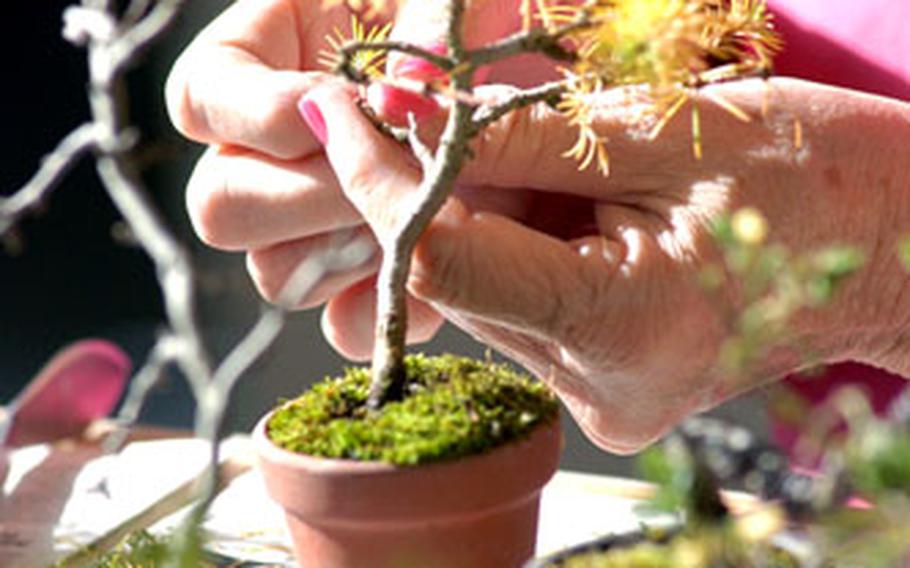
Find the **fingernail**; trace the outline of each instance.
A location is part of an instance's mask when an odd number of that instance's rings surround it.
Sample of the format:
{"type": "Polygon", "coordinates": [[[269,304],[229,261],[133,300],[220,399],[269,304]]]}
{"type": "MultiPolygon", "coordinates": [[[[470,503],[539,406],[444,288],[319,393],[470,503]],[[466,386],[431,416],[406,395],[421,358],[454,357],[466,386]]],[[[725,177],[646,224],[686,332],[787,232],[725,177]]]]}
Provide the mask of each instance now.
{"type": "Polygon", "coordinates": [[[439,112],[441,108],[439,104],[435,99],[391,86],[374,84],[367,89],[367,100],[371,107],[381,116],[395,124],[404,125],[408,124],[408,115],[412,114],[418,122],[439,112]]]}
{"type": "Polygon", "coordinates": [[[308,125],[312,133],[319,141],[323,145],[327,145],[327,127],[323,116],[317,104],[310,99],[303,97],[298,104],[298,109],[300,114],[308,125]]]}
{"type": "MultiPolygon", "coordinates": [[[[393,76],[423,80],[427,81],[439,78],[445,75],[444,71],[435,65],[425,59],[415,56],[404,56],[391,71],[393,76]]],[[[443,55],[447,52],[447,46],[441,42],[436,42],[422,47],[428,51],[436,54],[443,55]]]]}

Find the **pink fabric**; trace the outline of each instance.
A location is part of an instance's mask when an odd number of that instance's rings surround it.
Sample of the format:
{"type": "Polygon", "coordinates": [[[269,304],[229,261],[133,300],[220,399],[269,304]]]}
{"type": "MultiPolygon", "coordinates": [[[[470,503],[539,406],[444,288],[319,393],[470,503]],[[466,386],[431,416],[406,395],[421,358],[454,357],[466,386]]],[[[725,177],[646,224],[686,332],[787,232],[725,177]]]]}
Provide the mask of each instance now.
{"type": "Polygon", "coordinates": [[[805,77],[904,99],[910,99],[910,0],[770,0],[769,4],[789,45],[778,62],[778,73],[805,77]]]}
{"type": "MultiPolygon", "coordinates": [[[[803,78],[910,101],[910,0],[770,0],[769,4],[786,43],[785,51],[776,60],[776,74],[803,78]]],[[[822,404],[836,389],[849,384],[866,390],[876,411],[883,412],[889,404],[908,384],[905,379],[877,369],[854,363],[831,365],[822,375],[809,378],[790,377],[783,383],[794,394],[813,405],[822,404]]],[[[785,450],[792,450],[799,433],[799,425],[776,420],[772,418],[772,436],[785,450]]]]}

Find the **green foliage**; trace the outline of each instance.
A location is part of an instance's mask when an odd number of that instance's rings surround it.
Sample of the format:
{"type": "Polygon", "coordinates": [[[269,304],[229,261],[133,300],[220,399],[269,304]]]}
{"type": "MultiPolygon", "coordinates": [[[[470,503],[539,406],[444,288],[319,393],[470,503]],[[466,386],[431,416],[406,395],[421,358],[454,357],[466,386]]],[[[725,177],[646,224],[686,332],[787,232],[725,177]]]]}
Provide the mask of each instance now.
{"type": "Polygon", "coordinates": [[[847,449],[847,463],[851,479],[858,490],[867,495],[881,495],[887,492],[899,492],[910,496],[910,433],[893,425],[882,422],[876,422],[864,428],[864,432],[851,441],[847,449]]]}
{"type": "Polygon", "coordinates": [[[842,246],[833,246],[817,252],[809,257],[810,265],[807,276],[807,289],[810,305],[820,305],[826,303],[832,298],[837,285],[845,278],[858,270],[863,264],[865,260],[864,256],[856,247],[842,246]]]}
{"type": "Polygon", "coordinates": [[[633,547],[619,549],[603,553],[592,553],[575,557],[561,564],[561,568],[677,568],[680,563],[674,558],[673,547],[646,542],[633,547]]]}
{"type": "Polygon", "coordinates": [[[448,355],[436,357],[413,355],[406,358],[407,375],[406,396],[402,401],[386,403],[379,411],[371,412],[365,406],[369,384],[369,368],[349,368],[342,377],[326,379],[298,398],[283,405],[275,412],[268,425],[269,436],[278,445],[291,451],[323,457],[386,462],[401,465],[414,465],[475,454],[525,435],[538,425],[557,418],[558,407],[555,397],[544,385],[501,365],[448,355]]]}
{"type": "Polygon", "coordinates": [[[689,456],[679,452],[671,452],[665,444],[650,447],[640,454],[637,460],[638,468],[644,479],[655,484],[657,491],[642,507],[644,511],[675,513],[689,509],[694,477],[694,470],[689,456]]]}
{"type": "Polygon", "coordinates": [[[813,539],[828,553],[830,568],[892,568],[905,567],[910,539],[910,525],[906,522],[910,511],[910,503],[904,498],[890,499],[878,502],[874,510],[860,510],[842,509],[822,517],[810,528],[813,539]]]}
{"type": "Polygon", "coordinates": [[[655,484],[657,491],[649,500],[642,504],[641,509],[646,512],[684,514],[686,523],[692,526],[724,523],[728,517],[726,508],[720,499],[716,480],[703,464],[695,460],[681,440],[671,437],[659,445],[649,448],[639,456],[638,465],[644,479],[655,484]]]}
{"type": "Polygon", "coordinates": [[[101,556],[94,565],[97,568],[156,568],[163,565],[167,557],[168,545],[166,541],[145,531],[138,531],[129,535],[123,543],[101,556]]]}
{"type": "Polygon", "coordinates": [[[683,439],[672,436],[659,445],[651,447],[639,456],[638,465],[643,477],[656,485],[657,490],[644,506],[646,510],[668,513],[685,513],[683,530],[668,538],[666,532],[645,531],[642,542],[634,545],[620,546],[604,551],[594,551],[573,557],[559,564],[561,568],[796,568],[803,565],[791,552],[772,543],[772,538],[785,526],[784,513],[772,505],[740,517],[728,515],[720,499],[719,491],[713,476],[701,461],[695,457],[683,439]]]}
{"type": "Polygon", "coordinates": [[[110,550],[104,552],[88,547],[83,548],[57,562],[54,568],[62,568],[90,566],[94,568],[164,568],[168,566],[174,566],[198,568],[214,568],[215,564],[202,558],[204,554],[201,547],[199,530],[193,530],[190,544],[184,548],[176,547],[178,543],[173,537],[162,537],[154,535],[145,530],[138,530],[131,533],[110,550]]]}
{"type": "Polygon", "coordinates": [[[796,255],[780,243],[767,242],[769,229],[760,212],[751,208],[745,208],[715,220],[712,227],[714,238],[721,252],[722,262],[706,267],[700,279],[707,290],[721,293],[726,290],[738,290],[740,306],[728,317],[731,335],[722,348],[719,358],[720,368],[732,375],[748,372],[750,365],[764,359],[770,349],[789,341],[787,326],[791,318],[802,309],[822,307],[833,299],[839,285],[864,264],[864,254],[852,246],[832,246],[796,255]]]}

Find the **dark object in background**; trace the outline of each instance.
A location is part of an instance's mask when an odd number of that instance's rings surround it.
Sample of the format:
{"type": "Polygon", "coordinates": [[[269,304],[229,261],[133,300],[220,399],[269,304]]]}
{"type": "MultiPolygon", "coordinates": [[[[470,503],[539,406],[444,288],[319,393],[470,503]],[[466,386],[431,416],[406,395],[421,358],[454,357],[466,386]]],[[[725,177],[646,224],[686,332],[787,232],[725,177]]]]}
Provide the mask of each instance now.
{"type": "MultiPolygon", "coordinates": [[[[12,247],[0,248],[0,403],[7,401],[59,346],[82,337],[103,337],[115,341],[141,363],[163,315],[153,267],[140,249],[114,241],[119,217],[96,176],[91,156],[86,156],[50,197],[40,213],[28,217],[15,231],[12,247]]],[[[54,148],[59,140],[90,116],[86,94],[87,66],[85,50],[67,43],[61,36],[63,10],[75,0],[47,0],[40,2],[14,2],[7,5],[0,34],[0,48],[5,55],[0,111],[4,131],[0,143],[0,194],[9,195],[30,179],[43,156],[54,148]]],[[[150,193],[167,212],[182,208],[182,184],[169,182],[187,168],[186,145],[167,125],[161,91],[164,73],[180,47],[176,32],[169,43],[154,50],[129,76],[130,119],[142,128],[138,168],[151,189],[150,193]]],[[[172,226],[186,223],[176,216],[172,226]]]]}

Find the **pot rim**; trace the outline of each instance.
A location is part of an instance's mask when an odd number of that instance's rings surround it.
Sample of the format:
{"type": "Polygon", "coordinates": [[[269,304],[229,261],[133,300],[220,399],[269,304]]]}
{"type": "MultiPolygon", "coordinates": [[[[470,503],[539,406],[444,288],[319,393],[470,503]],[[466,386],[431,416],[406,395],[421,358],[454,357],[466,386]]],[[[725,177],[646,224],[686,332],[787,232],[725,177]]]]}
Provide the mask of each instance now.
{"type": "Polygon", "coordinates": [[[316,472],[326,472],[344,469],[346,475],[364,475],[391,474],[420,469],[439,467],[469,460],[481,459],[499,450],[513,446],[529,444],[532,438],[542,430],[559,429],[560,417],[558,412],[554,417],[539,424],[520,437],[492,446],[478,453],[413,465],[399,465],[386,462],[315,456],[296,452],[280,447],[268,437],[266,425],[278,408],[276,407],[267,412],[255,425],[252,436],[257,453],[270,461],[296,468],[303,468],[316,472]]]}
{"type": "Polygon", "coordinates": [[[560,422],[557,418],[544,422],[523,437],[474,455],[413,466],[398,466],[385,463],[317,457],[294,453],[277,446],[266,436],[265,427],[271,412],[260,420],[253,435],[254,445],[269,494],[285,507],[305,517],[361,519],[365,518],[404,519],[415,516],[436,516],[438,511],[447,511],[446,515],[464,515],[500,507],[506,503],[516,503],[535,497],[557,469],[562,446],[560,422]]]}

